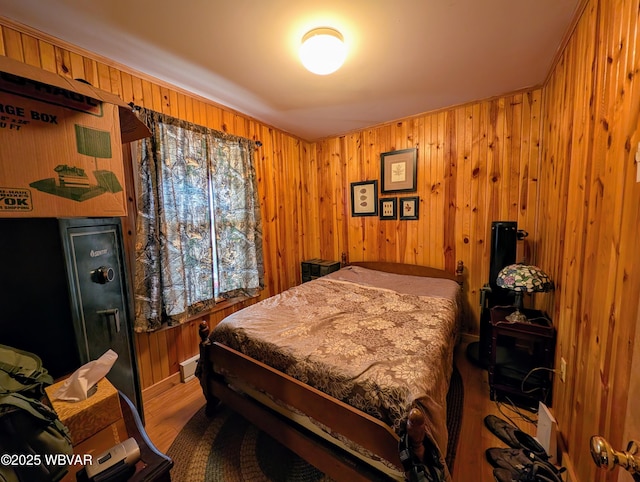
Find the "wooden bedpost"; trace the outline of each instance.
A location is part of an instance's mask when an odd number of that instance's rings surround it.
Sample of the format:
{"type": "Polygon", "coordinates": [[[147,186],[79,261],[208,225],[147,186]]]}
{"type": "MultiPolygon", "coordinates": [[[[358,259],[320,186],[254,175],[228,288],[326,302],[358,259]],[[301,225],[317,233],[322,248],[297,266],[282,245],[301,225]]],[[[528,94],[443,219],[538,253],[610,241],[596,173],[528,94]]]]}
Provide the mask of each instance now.
{"type": "Polygon", "coordinates": [[[409,447],[411,451],[420,461],[424,461],[424,455],[425,449],[423,442],[426,435],[425,421],[425,417],[422,411],[417,408],[412,408],[409,413],[407,423],[407,433],[409,440],[409,447]]]}
{"type": "Polygon", "coordinates": [[[202,319],[198,327],[198,332],[201,340],[199,346],[200,358],[196,370],[196,375],[198,378],[206,400],[206,407],[205,412],[207,416],[212,416],[215,412],[215,407],[219,404],[219,400],[210,393],[209,386],[209,379],[213,376],[212,365],[208,354],[211,343],[208,337],[210,332],[209,326],[206,320],[202,319]]]}
{"type": "Polygon", "coordinates": [[[463,279],[464,271],[464,264],[462,260],[457,261],[457,265],[455,273],[457,280],[458,284],[462,287],[463,285],[464,277],[463,279]]]}

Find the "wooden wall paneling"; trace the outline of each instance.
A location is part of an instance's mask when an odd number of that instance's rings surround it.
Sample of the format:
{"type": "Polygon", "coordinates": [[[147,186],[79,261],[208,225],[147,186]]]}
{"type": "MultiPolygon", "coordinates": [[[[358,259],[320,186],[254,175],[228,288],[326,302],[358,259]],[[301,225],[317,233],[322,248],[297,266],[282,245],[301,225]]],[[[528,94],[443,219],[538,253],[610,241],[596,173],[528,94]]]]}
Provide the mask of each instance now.
{"type": "Polygon", "coordinates": [[[127,103],[135,103],[134,101],[133,84],[133,80],[131,75],[125,72],[120,72],[120,81],[121,85],[120,92],[121,92],[120,97],[127,103]]]}
{"type": "Polygon", "coordinates": [[[69,66],[71,77],[74,79],[85,79],[85,65],[84,58],[80,55],[74,52],[69,52],[69,66]]]}
{"type": "Polygon", "coordinates": [[[33,66],[40,67],[40,56],[39,47],[37,39],[27,35],[22,34],[21,39],[24,55],[24,61],[25,63],[33,66]]]}
{"type": "Polygon", "coordinates": [[[530,235],[527,244],[529,245],[528,262],[537,259],[535,250],[538,244],[537,217],[539,194],[540,158],[541,130],[541,111],[542,105],[540,89],[535,91],[526,93],[526,107],[523,115],[526,149],[527,176],[526,185],[526,193],[521,198],[520,216],[525,218],[525,225],[530,235]]]}
{"type": "MultiPolygon", "coordinates": [[[[55,50],[54,46],[50,42],[39,40],[40,63],[40,67],[45,70],[51,72],[56,72],[57,68],[55,50]]],[[[92,85],[96,85],[95,83],[92,85]]]]}
{"type": "MultiPolygon", "coordinates": [[[[84,57],[83,60],[83,79],[90,83],[92,85],[97,85],[96,78],[97,80],[97,62],[91,59],[84,57]]],[[[42,53],[43,47],[42,49],[42,42],[40,49],[42,53]]]]}
{"type": "MultiPolygon", "coordinates": [[[[418,169],[418,190],[416,194],[419,198],[418,207],[418,213],[419,219],[416,221],[405,221],[409,223],[409,239],[413,239],[413,246],[409,246],[410,250],[410,254],[408,258],[411,264],[426,265],[428,262],[428,250],[426,246],[428,242],[428,224],[423,221],[425,215],[429,212],[426,207],[427,197],[430,187],[430,174],[428,158],[429,154],[428,142],[425,133],[426,116],[419,116],[413,119],[413,129],[415,142],[418,147],[418,169]]],[[[408,246],[411,243],[407,241],[408,246]]]]}
{"type": "Polygon", "coordinates": [[[108,90],[117,95],[124,100],[123,96],[121,74],[119,70],[110,66],[108,69],[109,77],[109,83],[110,87],[108,90]]]}
{"type": "MultiPolygon", "coordinates": [[[[274,173],[276,181],[277,210],[276,223],[276,249],[278,254],[276,271],[277,269],[279,281],[275,288],[280,292],[290,287],[289,283],[286,277],[286,253],[288,249],[287,245],[289,208],[287,204],[287,193],[280,188],[288,185],[288,180],[286,170],[286,161],[283,142],[277,142],[279,147],[274,154],[274,173]]],[[[275,133],[276,140],[283,141],[279,133],[275,133]]]]}
{"type": "Polygon", "coordinates": [[[5,27],[3,30],[3,36],[5,55],[16,60],[23,61],[24,63],[24,56],[22,44],[22,37],[20,33],[14,29],[5,27]]]}
{"type": "Polygon", "coordinates": [[[436,266],[437,260],[435,254],[437,245],[436,238],[439,226],[435,217],[438,211],[437,206],[437,198],[440,187],[440,179],[437,175],[438,155],[440,148],[438,144],[437,131],[437,115],[425,116],[425,142],[423,143],[425,154],[424,160],[426,169],[427,181],[424,203],[420,206],[425,208],[420,215],[422,225],[426,227],[425,232],[426,238],[424,246],[426,251],[424,258],[426,266],[436,266]]]}
{"type": "MultiPolygon", "coordinates": [[[[456,219],[453,237],[455,248],[452,257],[455,270],[455,264],[459,259],[471,263],[470,250],[470,241],[472,237],[470,229],[471,225],[471,191],[473,182],[472,171],[471,147],[473,132],[472,104],[456,108],[455,121],[458,129],[457,144],[457,154],[455,164],[457,168],[457,173],[454,178],[456,186],[455,188],[457,203],[455,215],[456,219]]],[[[467,305],[470,304],[471,293],[468,289],[465,292],[467,305]]]]}
{"type": "Polygon", "coordinates": [[[167,332],[165,329],[164,343],[162,347],[165,353],[165,361],[162,363],[167,367],[166,374],[159,380],[163,380],[173,373],[179,372],[179,361],[183,360],[182,356],[184,351],[181,346],[184,341],[182,335],[185,329],[192,324],[188,322],[171,329],[171,333],[167,339],[167,332]]]}
{"type": "Polygon", "coordinates": [[[153,383],[152,370],[152,365],[149,342],[150,336],[147,334],[136,334],[135,338],[137,362],[138,366],[140,383],[142,388],[150,387],[153,383]]]}
{"type": "Polygon", "coordinates": [[[455,110],[447,110],[445,114],[444,153],[444,174],[443,178],[444,200],[443,225],[442,223],[443,235],[443,243],[444,269],[448,269],[454,262],[456,237],[455,234],[455,223],[457,211],[459,208],[456,189],[457,167],[458,160],[457,129],[456,123],[455,110]]]}
{"type": "Polygon", "coordinates": [[[299,270],[300,254],[300,220],[299,216],[300,202],[300,161],[299,142],[289,137],[283,137],[284,153],[283,159],[285,163],[286,168],[284,172],[284,182],[282,191],[285,193],[285,201],[283,205],[287,218],[287,223],[285,231],[286,236],[285,245],[287,248],[285,252],[285,263],[287,275],[287,287],[294,286],[297,282],[297,274],[299,270]]]}
{"type": "Polygon", "coordinates": [[[275,186],[274,192],[276,197],[276,203],[275,207],[276,215],[274,219],[275,244],[277,255],[275,268],[278,277],[278,281],[274,287],[276,292],[280,292],[288,287],[284,269],[285,265],[286,237],[287,215],[285,206],[286,200],[279,188],[287,182],[286,175],[283,171],[284,163],[284,156],[281,145],[277,142],[279,134],[274,131],[274,136],[276,143],[279,147],[274,151],[273,161],[275,186]]]}
{"type": "Polygon", "coordinates": [[[640,142],[640,85],[638,85],[637,74],[640,70],[640,53],[636,48],[640,34],[640,26],[637,21],[637,12],[640,6],[638,0],[625,3],[624,18],[628,19],[626,46],[627,50],[626,73],[621,81],[627,101],[621,103],[623,107],[620,124],[625,128],[625,150],[619,154],[624,161],[627,172],[624,183],[624,201],[621,224],[620,243],[620,266],[617,274],[618,278],[616,283],[620,288],[616,294],[620,325],[625,327],[620,336],[620,344],[626,345],[624,349],[616,352],[612,378],[615,389],[611,403],[613,407],[627,406],[626,417],[612,417],[610,432],[619,436],[625,445],[628,440],[640,438],[640,418],[637,413],[638,377],[634,375],[637,366],[638,355],[636,350],[640,323],[640,304],[633,302],[640,299],[639,260],[637,253],[637,241],[640,236],[640,187],[635,178],[634,154],[640,142]],[[636,75],[629,75],[632,71],[636,75]]]}
{"type": "MultiPolygon", "coordinates": [[[[348,217],[346,218],[347,230],[347,237],[344,249],[347,255],[347,262],[360,261],[364,259],[364,232],[363,228],[364,218],[351,216],[352,207],[351,198],[351,183],[363,181],[362,174],[365,170],[364,165],[368,160],[368,154],[371,143],[369,140],[370,130],[361,133],[359,137],[359,148],[353,163],[348,163],[346,172],[345,185],[347,192],[345,201],[347,204],[348,217]]],[[[318,159],[322,159],[323,155],[323,147],[316,149],[318,159]]],[[[327,143],[324,140],[317,144],[324,146],[327,143]]]]}
{"type": "Polygon", "coordinates": [[[433,220],[434,224],[433,236],[431,246],[433,267],[441,269],[445,269],[445,258],[444,253],[445,247],[446,233],[444,228],[445,218],[445,210],[449,202],[448,196],[450,195],[445,181],[445,177],[448,172],[448,167],[449,160],[446,153],[447,134],[446,127],[446,112],[438,112],[433,126],[432,127],[432,136],[435,135],[436,153],[436,161],[433,165],[432,175],[435,181],[437,179],[436,190],[433,192],[435,201],[432,206],[434,209],[435,216],[433,220]]]}
{"type": "Polygon", "coordinates": [[[569,456],[581,480],[616,480],[616,472],[609,476],[595,468],[588,453],[588,440],[595,432],[604,435],[617,447],[624,447],[623,432],[637,438],[627,425],[632,408],[622,417],[619,406],[632,406],[628,391],[638,319],[638,303],[627,303],[627,296],[637,299],[640,281],[636,274],[637,253],[631,254],[638,237],[638,187],[634,178],[633,154],[638,138],[638,115],[640,100],[633,82],[638,68],[637,53],[638,1],[602,2],[589,2],[545,89],[544,149],[541,157],[544,164],[539,224],[543,244],[539,257],[555,270],[558,283],[555,298],[558,339],[557,357],[564,356],[569,363],[567,383],[554,382],[554,407],[561,431],[566,439],[569,456]],[[558,246],[563,256],[557,256],[558,246]]]}
{"type": "Polygon", "coordinates": [[[472,125],[470,106],[460,106],[456,111],[456,115],[455,122],[458,127],[457,146],[457,155],[455,163],[458,168],[458,174],[455,179],[457,196],[459,200],[456,213],[455,240],[455,257],[458,259],[469,260],[470,218],[470,210],[471,206],[470,193],[472,181],[470,163],[470,138],[472,125]]]}
{"type": "Polygon", "coordinates": [[[606,65],[611,70],[608,109],[610,133],[608,138],[607,173],[608,177],[607,184],[616,187],[606,191],[605,200],[612,206],[614,214],[610,219],[613,225],[610,234],[610,261],[608,274],[609,282],[605,309],[606,321],[602,326],[607,335],[605,354],[600,370],[604,373],[602,405],[606,408],[601,412],[598,427],[601,433],[609,434],[614,443],[625,446],[627,441],[622,439],[626,418],[611,415],[614,407],[627,406],[629,381],[632,371],[630,361],[633,356],[633,341],[635,337],[637,313],[635,303],[631,303],[632,309],[623,309],[629,303],[624,294],[637,293],[638,279],[635,273],[625,269],[634,263],[625,260],[624,255],[637,256],[620,249],[622,245],[628,246],[631,239],[637,240],[637,224],[632,227],[625,223],[624,216],[630,216],[632,220],[637,218],[637,186],[632,182],[624,182],[635,177],[634,150],[631,143],[632,136],[637,138],[639,98],[634,85],[632,72],[637,72],[638,62],[635,57],[638,1],[622,1],[615,13],[616,21],[612,23],[611,46],[607,55],[613,60],[606,65]],[[614,262],[616,269],[611,269],[614,262]]]}
{"type": "MultiPolygon", "coordinates": [[[[270,246],[275,246],[276,240],[276,234],[274,228],[274,221],[277,216],[275,190],[275,178],[273,174],[275,168],[272,157],[273,151],[273,141],[270,128],[261,127],[261,133],[260,137],[262,143],[260,160],[262,176],[262,181],[259,186],[259,191],[261,202],[261,211],[263,227],[263,245],[270,246]]],[[[277,282],[277,263],[273,256],[278,254],[271,250],[265,250],[264,256],[265,280],[267,295],[271,295],[275,294],[274,288],[277,282]]]]}
{"type": "Polygon", "coordinates": [[[320,235],[319,206],[316,200],[318,197],[317,193],[318,179],[318,155],[315,146],[311,147],[304,143],[301,148],[304,152],[303,162],[301,168],[301,205],[302,253],[301,260],[311,259],[317,257],[320,252],[320,235]]]}
{"type": "MultiPolygon", "coordinates": [[[[608,152],[611,134],[608,116],[608,105],[610,101],[607,87],[611,80],[611,70],[607,63],[599,62],[597,68],[596,92],[600,93],[595,102],[595,124],[593,149],[598,155],[594,156],[590,174],[592,187],[589,200],[588,225],[585,249],[586,261],[584,271],[582,309],[584,313],[581,336],[581,342],[578,347],[578,364],[585,375],[578,379],[576,385],[576,404],[573,408],[581,411],[573,418],[584,422],[579,424],[574,423],[571,432],[571,442],[575,454],[574,463],[579,467],[586,459],[583,452],[588,449],[589,436],[600,431],[599,423],[600,415],[607,407],[603,403],[603,390],[602,381],[609,375],[603,371],[606,355],[607,334],[606,312],[611,303],[609,277],[606,270],[612,260],[610,249],[610,234],[613,226],[611,217],[615,215],[607,192],[616,185],[609,184],[608,173],[608,152]]],[[[599,34],[605,40],[598,45],[597,57],[602,59],[612,55],[612,40],[607,31],[608,24],[603,23],[610,13],[605,9],[601,9],[598,18],[599,34]]]]}
{"type": "MultiPolygon", "coordinates": [[[[619,250],[619,235],[621,228],[622,204],[625,195],[620,195],[619,187],[624,185],[627,163],[622,161],[626,156],[624,152],[625,132],[624,125],[619,122],[618,113],[626,92],[620,88],[626,75],[626,66],[627,36],[625,17],[618,13],[608,20],[603,15],[602,20],[610,30],[606,35],[609,40],[606,57],[612,60],[606,64],[609,73],[606,87],[607,93],[607,122],[609,126],[607,139],[605,169],[605,184],[603,209],[612,214],[606,218],[610,224],[601,237],[603,255],[599,256],[600,264],[600,278],[604,286],[603,299],[595,305],[599,308],[595,315],[600,320],[598,327],[602,356],[598,367],[601,374],[599,382],[601,391],[597,416],[597,433],[611,433],[611,401],[617,387],[612,385],[615,374],[612,369],[616,355],[613,348],[620,340],[621,334],[629,330],[617,316],[619,312],[619,298],[616,293],[618,287],[616,281],[618,269],[620,265],[619,250]],[[608,186],[617,187],[610,190],[608,186]]],[[[624,352],[628,350],[628,344],[620,346],[617,351],[624,352]]],[[[621,430],[615,436],[621,438],[621,430]]]]}
{"type": "MultiPolygon", "coordinates": [[[[551,148],[544,155],[551,163],[550,168],[542,172],[554,175],[545,178],[542,184],[548,190],[540,196],[541,204],[551,203],[540,211],[551,214],[539,223],[541,232],[549,233],[546,244],[539,252],[542,266],[555,267],[555,272],[550,272],[556,283],[556,301],[563,300],[561,305],[557,302],[553,318],[557,329],[556,366],[559,366],[560,357],[564,357],[568,364],[567,384],[561,382],[557,378],[554,387],[554,405],[563,437],[568,445],[573,443],[569,438],[569,428],[575,424],[574,399],[576,395],[575,385],[579,371],[577,349],[579,332],[582,324],[581,295],[581,276],[584,266],[585,226],[590,183],[587,178],[590,164],[590,152],[591,126],[588,102],[575,102],[573,92],[566,87],[566,79],[574,78],[577,86],[593,90],[593,83],[585,69],[577,69],[574,64],[579,60],[566,53],[562,61],[556,68],[556,74],[545,90],[550,113],[556,112],[555,127],[545,138],[551,148]],[[562,206],[565,202],[570,208],[563,214],[562,206]],[[557,213],[552,220],[552,213],[557,213]]],[[[592,32],[580,27],[571,42],[581,45],[590,43],[592,32]]],[[[590,63],[593,59],[592,54],[584,60],[590,63]]]]}
{"type": "Polygon", "coordinates": [[[6,27],[2,25],[0,25],[0,55],[7,56],[5,45],[4,37],[5,35],[6,27]]]}
{"type": "Polygon", "coordinates": [[[334,227],[335,231],[334,236],[335,242],[331,250],[323,257],[340,262],[342,258],[342,253],[346,251],[348,244],[348,220],[350,215],[349,208],[348,188],[345,181],[348,177],[348,166],[352,163],[357,161],[361,155],[360,141],[361,135],[350,135],[342,137],[341,144],[343,153],[339,165],[340,169],[335,178],[335,183],[333,189],[333,194],[335,199],[333,208],[335,213],[334,227]]]}
{"type": "Polygon", "coordinates": [[[488,253],[487,249],[490,244],[486,237],[490,225],[485,207],[487,184],[487,170],[486,166],[487,152],[487,138],[486,134],[487,122],[487,102],[473,105],[473,129],[471,153],[471,181],[472,185],[471,198],[470,249],[469,259],[465,260],[466,270],[468,305],[466,309],[466,315],[467,331],[474,333],[479,333],[479,298],[480,288],[488,281],[484,274],[488,267],[488,262],[484,260],[488,253]]]}
{"type": "MultiPolygon", "coordinates": [[[[597,383],[593,376],[600,356],[598,341],[596,337],[598,321],[591,309],[591,298],[598,295],[593,286],[593,280],[596,275],[597,251],[599,225],[602,221],[601,214],[602,179],[598,175],[602,173],[602,157],[598,155],[589,155],[583,160],[559,158],[568,168],[583,170],[587,187],[586,198],[588,207],[585,214],[589,227],[582,226],[585,231],[582,257],[583,263],[577,288],[580,292],[578,316],[575,320],[577,340],[574,357],[571,361],[574,365],[574,373],[591,374],[576,377],[572,387],[573,395],[568,434],[568,447],[575,465],[580,466],[584,456],[581,452],[587,448],[586,442],[587,432],[595,417],[599,395],[597,383]]],[[[569,90],[565,102],[567,111],[573,106],[575,91],[566,87],[577,68],[583,67],[579,59],[569,58],[567,72],[563,81],[563,88],[569,90]]],[[[597,151],[599,143],[594,140],[598,135],[598,100],[596,95],[592,113],[596,121],[596,131],[592,132],[593,142],[593,150],[597,151]]],[[[573,119],[569,120],[564,128],[570,132],[573,119]]],[[[601,86],[601,81],[597,80],[594,84],[595,93],[601,86]]],[[[563,141],[565,146],[574,139],[570,138],[563,141]]],[[[569,184],[569,192],[575,188],[574,184],[569,184]]]]}
{"type": "MultiPolygon", "coordinates": [[[[505,133],[504,140],[502,178],[503,186],[501,187],[504,213],[505,219],[510,220],[519,221],[518,216],[517,204],[513,201],[518,199],[519,177],[520,172],[519,131],[519,123],[518,108],[520,104],[518,96],[509,96],[505,98],[505,133]]],[[[518,226],[520,229],[520,224],[518,221],[518,226]]]]}
{"type": "Polygon", "coordinates": [[[178,92],[172,89],[168,88],[167,90],[168,94],[168,98],[167,111],[168,114],[174,117],[179,118],[180,113],[178,107],[178,92]]]}

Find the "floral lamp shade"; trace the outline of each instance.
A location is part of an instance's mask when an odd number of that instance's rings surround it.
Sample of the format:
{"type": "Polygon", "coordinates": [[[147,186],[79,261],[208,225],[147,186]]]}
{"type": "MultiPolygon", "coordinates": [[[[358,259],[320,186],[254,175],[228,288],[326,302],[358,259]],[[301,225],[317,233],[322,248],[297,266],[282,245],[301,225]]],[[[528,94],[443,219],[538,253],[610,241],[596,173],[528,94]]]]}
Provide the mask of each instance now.
{"type": "Polygon", "coordinates": [[[526,322],[528,318],[520,311],[522,308],[522,293],[545,292],[553,290],[553,284],[548,275],[536,266],[521,264],[512,264],[503,268],[498,274],[496,281],[497,286],[515,292],[516,296],[515,304],[516,310],[513,314],[506,317],[507,321],[516,322],[526,322]]]}
{"type": "Polygon", "coordinates": [[[547,292],[554,288],[549,276],[536,266],[520,264],[513,264],[505,267],[498,273],[496,282],[499,287],[517,292],[525,292],[529,293],[538,292],[547,292]]]}

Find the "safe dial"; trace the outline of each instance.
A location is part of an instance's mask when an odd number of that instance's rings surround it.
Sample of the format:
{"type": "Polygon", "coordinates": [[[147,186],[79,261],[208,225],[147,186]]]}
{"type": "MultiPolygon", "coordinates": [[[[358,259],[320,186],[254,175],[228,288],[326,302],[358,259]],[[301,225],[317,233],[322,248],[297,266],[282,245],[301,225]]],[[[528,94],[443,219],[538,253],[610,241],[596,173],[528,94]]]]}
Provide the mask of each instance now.
{"type": "Polygon", "coordinates": [[[110,267],[105,266],[101,266],[92,272],[92,281],[100,284],[104,284],[112,281],[115,277],[115,271],[110,267]]]}

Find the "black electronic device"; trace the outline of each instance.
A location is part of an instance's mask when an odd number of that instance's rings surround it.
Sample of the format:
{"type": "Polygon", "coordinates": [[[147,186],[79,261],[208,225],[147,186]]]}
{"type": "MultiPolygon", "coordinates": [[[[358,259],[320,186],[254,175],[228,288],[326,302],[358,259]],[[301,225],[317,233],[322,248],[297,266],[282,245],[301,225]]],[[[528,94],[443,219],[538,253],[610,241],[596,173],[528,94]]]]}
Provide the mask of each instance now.
{"type": "Polygon", "coordinates": [[[140,458],[140,449],[135,439],[132,437],[95,457],[92,462],[79,471],[76,475],[77,482],[118,482],[128,480],[135,471],[135,464],[140,458]]]}
{"type": "Polygon", "coordinates": [[[497,286],[497,276],[501,269],[516,262],[517,241],[526,238],[528,233],[517,228],[517,221],[494,221],[491,225],[490,264],[488,283],[480,289],[480,312],[479,341],[471,343],[467,346],[467,356],[471,362],[483,368],[487,367],[490,354],[490,320],[489,309],[495,306],[513,304],[514,298],[512,293],[497,286]]]}

